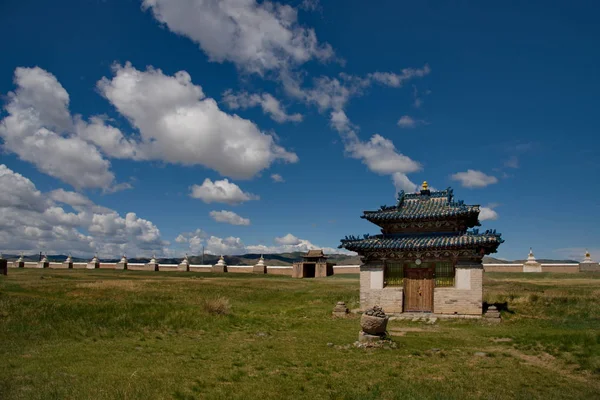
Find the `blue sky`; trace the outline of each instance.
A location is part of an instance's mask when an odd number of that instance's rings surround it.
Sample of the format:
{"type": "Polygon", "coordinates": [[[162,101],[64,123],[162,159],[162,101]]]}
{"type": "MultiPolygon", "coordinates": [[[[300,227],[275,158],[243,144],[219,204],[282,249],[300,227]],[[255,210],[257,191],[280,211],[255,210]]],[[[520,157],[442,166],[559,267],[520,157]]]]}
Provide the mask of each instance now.
{"type": "Polygon", "coordinates": [[[0,250],[64,252],[89,256],[97,250],[101,256],[198,253],[203,246],[213,254],[304,250],[314,247],[335,248],[346,234],[377,233],[377,227],[359,218],[363,211],[395,202],[396,189],[413,190],[425,179],[438,190],[452,185],[457,198],[483,206],[483,227],[497,229],[506,241],[496,256],[509,259],[524,258],[531,245],[539,258],[582,258],[585,247],[600,259],[598,156],[600,122],[594,117],[599,101],[597,5],[592,2],[408,2],[386,1],[369,8],[362,2],[295,1],[287,3],[240,0],[57,1],[7,0],[0,5],[0,32],[4,38],[0,82],[3,104],[0,126],[0,182],[4,190],[0,197],[0,250]]]}

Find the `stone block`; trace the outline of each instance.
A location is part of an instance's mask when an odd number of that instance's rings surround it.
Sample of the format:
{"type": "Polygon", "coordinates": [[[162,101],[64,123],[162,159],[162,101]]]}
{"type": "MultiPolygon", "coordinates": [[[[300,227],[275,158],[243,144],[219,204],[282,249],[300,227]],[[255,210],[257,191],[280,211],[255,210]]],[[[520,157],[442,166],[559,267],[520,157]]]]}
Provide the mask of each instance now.
{"type": "Polygon", "coordinates": [[[382,340],[383,337],[379,335],[373,335],[360,331],[358,337],[358,341],[362,343],[365,342],[376,342],[382,340]]]}

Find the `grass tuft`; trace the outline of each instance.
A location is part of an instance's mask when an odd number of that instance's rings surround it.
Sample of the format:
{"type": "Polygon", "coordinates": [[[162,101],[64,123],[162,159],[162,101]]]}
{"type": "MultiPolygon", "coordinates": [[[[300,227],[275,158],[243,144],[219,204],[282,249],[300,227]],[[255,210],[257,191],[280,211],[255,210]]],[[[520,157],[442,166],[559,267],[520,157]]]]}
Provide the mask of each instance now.
{"type": "Polygon", "coordinates": [[[229,299],[222,297],[203,299],[202,306],[205,312],[212,315],[226,315],[230,313],[231,307],[229,299]]]}

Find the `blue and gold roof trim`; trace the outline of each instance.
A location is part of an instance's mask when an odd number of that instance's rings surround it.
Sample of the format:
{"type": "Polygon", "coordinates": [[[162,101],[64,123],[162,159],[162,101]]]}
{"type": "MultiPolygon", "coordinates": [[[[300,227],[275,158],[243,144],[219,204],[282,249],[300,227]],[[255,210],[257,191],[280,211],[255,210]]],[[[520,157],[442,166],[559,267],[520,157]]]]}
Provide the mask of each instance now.
{"type": "Polygon", "coordinates": [[[480,210],[478,205],[466,205],[462,200],[454,201],[453,191],[450,187],[445,190],[432,192],[428,190],[425,182],[420,193],[412,193],[408,194],[403,191],[399,191],[397,204],[393,206],[381,206],[379,210],[373,211],[364,211],[364,215],[360,217],[375,223],[386,222],[402,222],[406,221],[440,219],[462,217],[470,218],[478,216],[480,210]]]}
{"type": "Polygon", "coordinates": [[[499,245],[504,242],[500,234],[493,230],[489,230],[481,233],[476,229],[463,233],[458,232],[433,234],[429,233],[419,234],[395,234],[365,235],[362,238],[353,236],[348,236],[340,241],[343,243],[338,247],[361,253],[365,251],[388,250],[408,251],[441,250],[484,249],[486,254],[492,253],[496,252],[499,245]]]}

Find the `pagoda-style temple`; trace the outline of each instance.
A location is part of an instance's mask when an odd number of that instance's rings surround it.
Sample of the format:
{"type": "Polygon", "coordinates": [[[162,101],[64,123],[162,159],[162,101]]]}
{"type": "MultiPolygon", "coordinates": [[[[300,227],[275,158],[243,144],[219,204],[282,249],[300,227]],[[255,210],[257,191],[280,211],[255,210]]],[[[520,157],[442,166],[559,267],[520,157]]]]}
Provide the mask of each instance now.
{"type": "Polygon", "coordinates": [[[484,255],[496,252],[498,247],[503,241],[500,234],[490,230],[480,233],[478,229],[467,230],[480,225],[478,218],[480,210],[478,205],[467,205],[462,201],[455,201],[452,188],[440,191],[430,191],[425,181],[419,193],[399,193],[397,205],[391,206],[382,206],[376,211],[364,211],[363,218],[381,227],[381,234],[346,237],[338,247],[357,252],[361,257],[363,263],[360,268],[360,305],[363,310],[376,305],[381,306],[386,313],[425,312],[440,314],[481,315],[483,295],[482,279],[483,275],[482,259],[484,255]]]}

